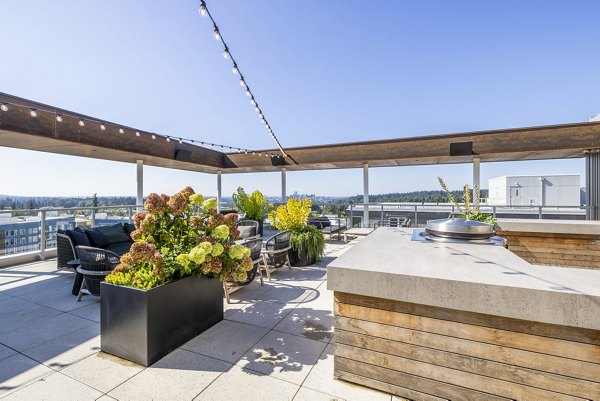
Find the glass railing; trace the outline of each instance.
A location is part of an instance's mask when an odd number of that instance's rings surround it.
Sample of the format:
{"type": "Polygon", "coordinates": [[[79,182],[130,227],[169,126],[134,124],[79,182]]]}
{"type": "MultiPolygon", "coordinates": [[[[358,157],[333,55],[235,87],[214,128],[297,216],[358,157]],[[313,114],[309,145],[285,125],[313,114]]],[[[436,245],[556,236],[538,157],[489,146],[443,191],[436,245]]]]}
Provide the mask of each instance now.
{"type": "Polygon", "coordinates": [[[65,208],[51,208],[16,210],[0,210],[0,257],[30,253],[39,253],[40,258],[44,259],[48,250],[56,249],[56,235],[59,230],[67,230],[76,227],[89,228],[97,226],[109,225],[117,223],[132,222],[133,214],[142,206],[130,205],[120,206],[83,207],[65,208]]]}
{"type": "MultiPolygon", "coordinates": [[[[347,223],[348,227],[369,227],[388,226],[396,224],[400,221],[410,220],[409,224],[413,227],[424,227],[428,220],[445,218],[452,214],[458,213],[454,205],[450,204],[406,203],[374,203],[362,204],[349,204],[346,214],[347,223]]],[[[497,218],[542,219],[569,220],[585,220],[588,206],[520,206],[480,205],[481,213],[488,213],[497,218]]]]}

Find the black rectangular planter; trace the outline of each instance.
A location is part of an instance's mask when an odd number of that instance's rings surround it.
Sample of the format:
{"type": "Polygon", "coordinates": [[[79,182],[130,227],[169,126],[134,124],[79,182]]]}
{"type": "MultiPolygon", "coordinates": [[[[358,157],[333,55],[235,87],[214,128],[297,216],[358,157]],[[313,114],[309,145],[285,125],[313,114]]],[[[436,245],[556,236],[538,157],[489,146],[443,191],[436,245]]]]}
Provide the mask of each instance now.
{"type": "Polygon", "coordinates": [[[204,277],[190,277],[147,290],[110,284],[105,282],[101,282],[101,350],[142,365],[149,366],[181,345],[223,319],[223,286],[217,279],[204,277]]]}

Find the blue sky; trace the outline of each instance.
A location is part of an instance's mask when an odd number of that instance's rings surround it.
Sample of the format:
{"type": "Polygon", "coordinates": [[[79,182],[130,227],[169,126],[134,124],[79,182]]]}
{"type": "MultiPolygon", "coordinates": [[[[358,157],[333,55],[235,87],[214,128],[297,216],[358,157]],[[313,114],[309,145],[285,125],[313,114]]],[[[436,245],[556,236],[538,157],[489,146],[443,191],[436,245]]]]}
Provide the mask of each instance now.
{"type": "MultiPolygon", "coordinates": [[[[600,29],[596,20],[600,14],[600,1],[362,1],[206,0],[209,7],[261,106],[284,147],[586,121],[600,112],[600,29]]],[[[198,15],[198,1],[86,1],[0,0],[2,34],[0,69],[0,91],[24,97],[153,132],[251,148],[269,148],[273,145],[213,37],[210,21],[198,15]]],[[[27,195],[134,195],[135,191],[135,165],[0,148],[0,193],[27,195]],[[58,183],[73,182],[72,187],[58,183]]],[[[442,175],[453,189],[471,180],[471,165],[371,169],[371,193],[396,192],[437,188],[436,176],[442,175]]],[[[346,170],[288,173],[288,192],[351,195],[362,192],[362,170],[346,170]]],[[[187,184],[206,194],[215,194],[215,176],[147,167],[145,171],[145,192],[174,192],[187,184]]],[[[489,178],[505,174],[576,173],[584,174],[583,159],[558,161],[481,164],[483,187],[489,178]]],[[[228,196],[238,185],[278,195],[280,182],[278,173],[224,175],[223,193],[228,196]]]]}

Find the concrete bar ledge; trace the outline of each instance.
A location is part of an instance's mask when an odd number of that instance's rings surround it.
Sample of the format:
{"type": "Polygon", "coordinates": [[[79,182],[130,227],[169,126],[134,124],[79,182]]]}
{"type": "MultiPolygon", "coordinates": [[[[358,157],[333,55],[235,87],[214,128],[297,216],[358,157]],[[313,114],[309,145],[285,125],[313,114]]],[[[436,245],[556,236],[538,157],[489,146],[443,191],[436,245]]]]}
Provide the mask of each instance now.
{"type": "Polygon", "coordinates": [[[412,229],[389,228],[383,227],[377,229],[362,241],[328,265],[328,289],[341,292],[464,311],[494,315],[537,322],[600,330],[600,271],[592,270],[532,265],[501,246],[411,241],[412,229]]]}
{"type": "Polygon", "coordinates": [[[530,233],[553,234],[597,235],[600,236],[600,221],[583,221],[573,220],[569,221],[553,220],[515,219],[497,219],[497,230],[501,231],[530,233]]]}

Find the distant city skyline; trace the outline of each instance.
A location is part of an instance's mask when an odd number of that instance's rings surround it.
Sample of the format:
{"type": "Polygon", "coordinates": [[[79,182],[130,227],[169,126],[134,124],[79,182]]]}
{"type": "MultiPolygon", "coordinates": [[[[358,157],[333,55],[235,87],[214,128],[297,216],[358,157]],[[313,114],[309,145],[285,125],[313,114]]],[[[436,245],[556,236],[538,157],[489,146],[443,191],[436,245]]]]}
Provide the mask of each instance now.
{"type": "MultiPolygon", "coordinates": [[[[442,1],[424,2],[383,1],[367,3],[356,1],[298,2],[230,0],[226,2],[207,1],[210,8],[284,148],[288,147],[587,121],[600,112],[600,54],[591,50],[597,47],[600,3],[592,1],[517,2],[442,1]]],[[[149,131],[249,148],[270,148],[274,147],[212,36],[212,26],[198,14],[197,0],[176,3],[108,0],[100,3],[31,0],[26,2],[2,2],[3,31],[17,33],[19,40],[4,40],[0,91],[149,131]]],[[[135,194],[135,165],[5,148],[0,148],[0,193],[28,196],[122,196],[135,194]]],[[[436,176],[442,176],[453,190],[471,182],[471,164],[369,169],[371,194],[438,189],[436,176]]],[[[313,193],[328,196],[351,196],[362,192],[362,169],[287,173],[287,192],[313,193]]],[[[156,192],[173,193],[187,185],[204,194],[216,194],[215,175],[144,167],[144,193],[156,192]]],[[[572,160],[481,164],[481,182],[502,175],[580,174],[584,182],[584,160],[572,160]]],[[[280,193],[280,173],[223,175],[223,196],[229,196],[239,186],[274,196],[280,193]]]]}

